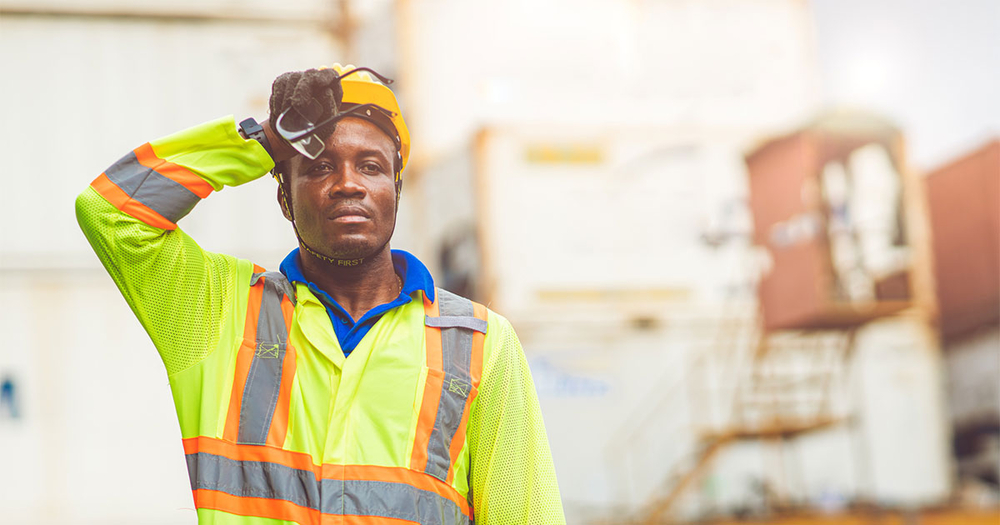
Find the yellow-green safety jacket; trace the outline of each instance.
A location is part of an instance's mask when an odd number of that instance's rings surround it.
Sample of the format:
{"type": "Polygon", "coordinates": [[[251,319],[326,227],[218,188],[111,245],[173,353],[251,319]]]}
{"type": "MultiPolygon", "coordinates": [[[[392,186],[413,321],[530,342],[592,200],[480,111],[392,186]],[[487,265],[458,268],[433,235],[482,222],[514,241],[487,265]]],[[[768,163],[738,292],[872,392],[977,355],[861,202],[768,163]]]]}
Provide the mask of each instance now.
{"type": "Polygon", "coordinates": [[[475,522],[482,525],[564,524],[553,465],[535,391],[520,344],[507,319],[479,305],[439,289],[433,301],[417,290],[409,303],[386,312],[345,359],[325,308],[304,283],[289,283],[280,272],[267,272],[248,261],[203,250],[175,224],[209,193],[255,180],[273,168],[273,161],[256,141],[241,138],[229,116],[141,145],[101,174],[77,199],[77,218],[93,248],[151,338],[165,363],[177,412],[199,524],[454,524],[475,522]]]}

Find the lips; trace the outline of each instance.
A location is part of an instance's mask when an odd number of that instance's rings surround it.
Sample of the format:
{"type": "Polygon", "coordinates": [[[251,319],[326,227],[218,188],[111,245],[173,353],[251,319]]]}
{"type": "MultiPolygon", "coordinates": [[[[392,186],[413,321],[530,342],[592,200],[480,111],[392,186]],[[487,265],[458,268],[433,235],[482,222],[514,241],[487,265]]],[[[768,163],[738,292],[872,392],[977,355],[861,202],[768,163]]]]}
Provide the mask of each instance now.
{"type": "Polygon", "coordinates": [[[342,205],[335,208],[328,216],[329,219],[338,222],[359,222],[368,220],[371,218],[371,214],[364,207],[353,205],[342,205]]]}

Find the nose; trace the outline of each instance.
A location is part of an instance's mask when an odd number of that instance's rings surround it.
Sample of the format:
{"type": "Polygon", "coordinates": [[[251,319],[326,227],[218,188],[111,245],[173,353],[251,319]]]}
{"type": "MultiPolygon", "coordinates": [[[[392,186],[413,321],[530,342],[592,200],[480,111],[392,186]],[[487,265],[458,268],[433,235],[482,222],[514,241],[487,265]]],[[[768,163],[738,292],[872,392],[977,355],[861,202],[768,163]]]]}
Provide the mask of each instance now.
{"type": "Polygon", "coordinates": [[[329,189],[329,196],[339,198],[362,198],[366,193],[366,189],[362,182],[364,175],[360,173],[349,164],[345,163],[339,171],[338,176],[331,177],[332,183],[329,189]]]}

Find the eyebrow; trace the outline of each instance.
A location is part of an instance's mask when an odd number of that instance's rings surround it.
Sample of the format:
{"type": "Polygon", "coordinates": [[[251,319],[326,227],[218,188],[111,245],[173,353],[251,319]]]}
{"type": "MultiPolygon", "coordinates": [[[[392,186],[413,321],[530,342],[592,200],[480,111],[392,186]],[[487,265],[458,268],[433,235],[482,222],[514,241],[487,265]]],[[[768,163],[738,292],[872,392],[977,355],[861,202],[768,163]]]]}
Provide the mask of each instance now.
{"type": "Polygon", "coordinates": [[[356,157],[373,157],[379,160],[389,164],[390,168],[393,164],[393,155],[387,155],[384,151],[373,148],[368,149],[363,149],[355,153],[356,157]]]}
{"type": "Polygon", "coordinates": [[[390,160],[392,157],[391,155],[387,155],[384,151],[377,149],[363,149],[356,154],[362,156],[377,156],[386,158],[386,160],[390,160]]]}
{"type": "MultiPolygon", "coordinates": [[[[383,151],[376,148],[366,148],[360,150],[352,155],[356,157],[374,157],[386,161],[391,165],[393,161],[393,155],[388,155],[383,151]]],[[[326,148],[316,159],[304,159],[303,165],[310,165],[314,164],[322,159],[330,159],[340,157],[334,153],[334,149],[330,148],[326,148]]]]}

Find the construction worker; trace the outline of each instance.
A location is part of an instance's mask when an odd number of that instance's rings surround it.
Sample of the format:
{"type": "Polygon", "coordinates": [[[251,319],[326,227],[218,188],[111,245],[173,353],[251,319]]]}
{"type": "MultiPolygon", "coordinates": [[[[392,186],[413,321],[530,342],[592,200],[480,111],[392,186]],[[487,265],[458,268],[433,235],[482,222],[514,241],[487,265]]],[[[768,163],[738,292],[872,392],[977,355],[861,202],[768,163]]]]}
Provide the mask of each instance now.
{"type": "Polygon", "coordinates": [[[407,128],[386,78],[339,66],[283,74],[273,82],[268,121],[218,119],[140,146],[107,169],[76,200],[78,220],[93,248],[156,346],[167,369],[179,421],[199,523],[396,524],[561,524],[564,519],[551,457],[533,383],[519,342],[508,320],[484,307],[436,287],[427,269],[413,254],[389,249],[410,142],[407,128]],[[299,244],[273,272],[245,260],[206,251],[175,224],[211,192],[256,180],[272,170],[278,182],[278,205],[293,227],[299,244]]]}

